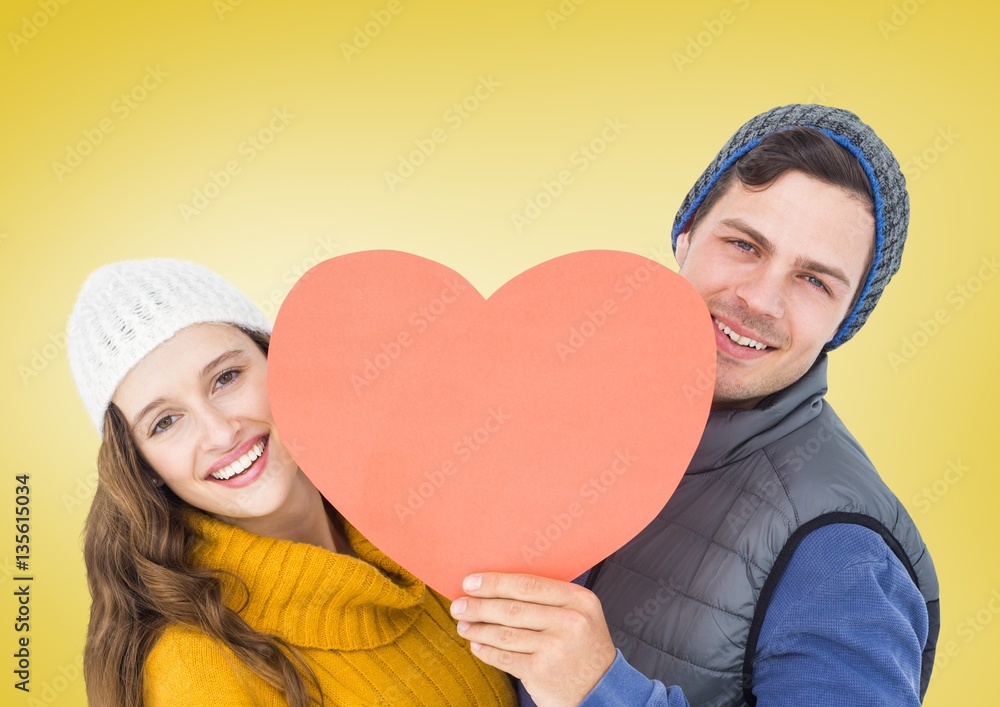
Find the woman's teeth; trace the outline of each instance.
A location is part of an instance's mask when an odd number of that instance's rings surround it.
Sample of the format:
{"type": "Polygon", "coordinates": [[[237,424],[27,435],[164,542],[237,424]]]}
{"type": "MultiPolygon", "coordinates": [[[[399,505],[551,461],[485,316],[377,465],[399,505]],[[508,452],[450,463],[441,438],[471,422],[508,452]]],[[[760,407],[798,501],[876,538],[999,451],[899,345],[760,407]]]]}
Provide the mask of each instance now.
{"type": "Polygon", "coordinates": [[[261,440],[247,453],[231,464],[224,468],[210,475],[219,480],[226,480],[245,471],[262,453],[265,446],[265,440],[261,440]]]}
{"type": "Polygon", "coordinates": [[[720,321],[715,319],[716,326],[733,341],[742,346],[753,347],[759,350],[763,350],[767,348],[767,346],[754,340],[736,333],[729,327],[720,321]]]}

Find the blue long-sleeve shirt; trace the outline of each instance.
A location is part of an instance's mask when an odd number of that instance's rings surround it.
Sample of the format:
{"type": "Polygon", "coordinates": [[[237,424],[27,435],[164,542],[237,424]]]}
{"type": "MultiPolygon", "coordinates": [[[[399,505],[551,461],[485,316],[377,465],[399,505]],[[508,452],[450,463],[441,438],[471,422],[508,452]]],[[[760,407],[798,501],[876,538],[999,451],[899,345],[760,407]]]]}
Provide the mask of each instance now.
{"type": "MultiPolygon", "coordinates": [[[[858,525],[833,524],[810,533],[793,553],[768,607],[757,644],[753,688],[759,707],[794,707],[817,703],[857,707],[866,705],[918,707],[922,650],[928,631],[926,603],[901,563],[877,533],[858,525]]],[[[690,707],[680,688],[651,680],[630,666],[619,651],[612,665],[580,707],[690,707]]],[[[534,704],[521,688],[522,706],[534,704]]]]}

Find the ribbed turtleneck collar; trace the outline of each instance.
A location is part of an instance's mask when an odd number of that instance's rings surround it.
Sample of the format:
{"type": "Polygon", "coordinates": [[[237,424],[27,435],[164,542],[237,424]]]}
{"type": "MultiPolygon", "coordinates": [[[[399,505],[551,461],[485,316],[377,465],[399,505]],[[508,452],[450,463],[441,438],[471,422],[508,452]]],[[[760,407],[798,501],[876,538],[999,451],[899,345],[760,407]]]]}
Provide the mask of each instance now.
{"type": "Polygon", "coordinates": [[[827,390],[827,354],[822,354],[808,371],[795,383],[763,399],[752,409],[737,409],[715,410],[710,413],[702,438],[686,473],[694,474],[718,468],[746,457],[803,425],[820,414],[824,403],[823,398],[827,390]]]}
{"type": "Polygon", "coordinates": [[[192,560],[200,567],[232,573],[246,584],[249,595],[230,577],[222,576],[226,604],[256,629],[277,635],[297,646],[333,650],[364,650],[392,643],[412,625],[420,613],[426,589],[423,583],[380,552],[354,528],[345,522],[347,537],[359,558],[353,558],[312,545],[259,536],[198,512],[190,512],[187,517],[188,524],[204,540],[193,547],[192,560]]]}

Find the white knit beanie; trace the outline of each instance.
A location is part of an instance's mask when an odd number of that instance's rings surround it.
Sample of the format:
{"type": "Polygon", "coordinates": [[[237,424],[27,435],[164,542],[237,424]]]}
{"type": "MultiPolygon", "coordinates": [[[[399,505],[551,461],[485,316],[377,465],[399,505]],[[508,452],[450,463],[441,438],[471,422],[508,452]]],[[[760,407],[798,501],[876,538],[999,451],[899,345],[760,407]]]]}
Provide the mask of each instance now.
{"type": "Polygon", "coordinates": [[[79,393],[94,425],[102,434],[105,413],[117,387],[128,372],[156,347],[184,328],[199,323],[228,323],[266,334],[270,334],[271,326],[256,306],[232,285],[208,269],[195,263],[171,259],[149,259],[117,262],[100,267],[88,276],[78,296],[67,326],[69,362],[79,393]]]}

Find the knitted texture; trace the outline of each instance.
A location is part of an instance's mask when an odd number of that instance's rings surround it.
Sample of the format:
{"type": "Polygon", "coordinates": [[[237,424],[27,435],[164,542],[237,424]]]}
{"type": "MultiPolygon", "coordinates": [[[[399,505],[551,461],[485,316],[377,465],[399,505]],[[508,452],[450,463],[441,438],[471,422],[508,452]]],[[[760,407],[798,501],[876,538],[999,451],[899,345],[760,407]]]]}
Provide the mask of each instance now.
{"type": "Polygon", "coordinates": [[[672,230],[672,241],[675,252],[677,238],[688,226],[698,207],[722,174],[770,133],[797,126],[817,129],[851,152],[859,161],[869,180],[874,195],[876,232],[874,260],[865,277],[858,300],[824,350],[828,352],[850,339],[862,326],[876,305],[886,285],[899,268],[909,220],[909,201],[904,178],[895,157],[874,131],[854,114],[846,110],[824,106],[796,104],[774,108],[751,119],[732,136],[687,194],[675,218],[672,230]]]}
{"type": "MultiPolygon", "coordinates": [[[[278,636],[299,649],[318,678],[326,705],[516,705],[513,689],[507,676],[476,659],[458,634],[448,611],[448,602],[380,552],[349,524],[344,525],[357,559],[310,545],[258,536],[194,511],[188,514],[187,522],[203,540],[193,549],[192,560],[197,566],[221,571],[225,603],[258,631],[278,636]],[[245,582],[245,589],[232,575],[245,582]]],[[[191,627],[169,626],[151,651],[144,670],[146,705],[286,705],[282,695],[242,664],[224,644],[191,627]]]]}
{"type": "Polygon", "coordinates": [[[78,296],[67,327],[69,361],[79,394],[95,427],[102,433],[104,415],[117,387],[128,372],[156,347],[187,326],[207,322],[228,323],[263,333],[270,333],[270,324],[254,304],[223,278],[198,264],[172,259],[148,259],[117,262],[99,268],[88,276],[78,296]]]}

